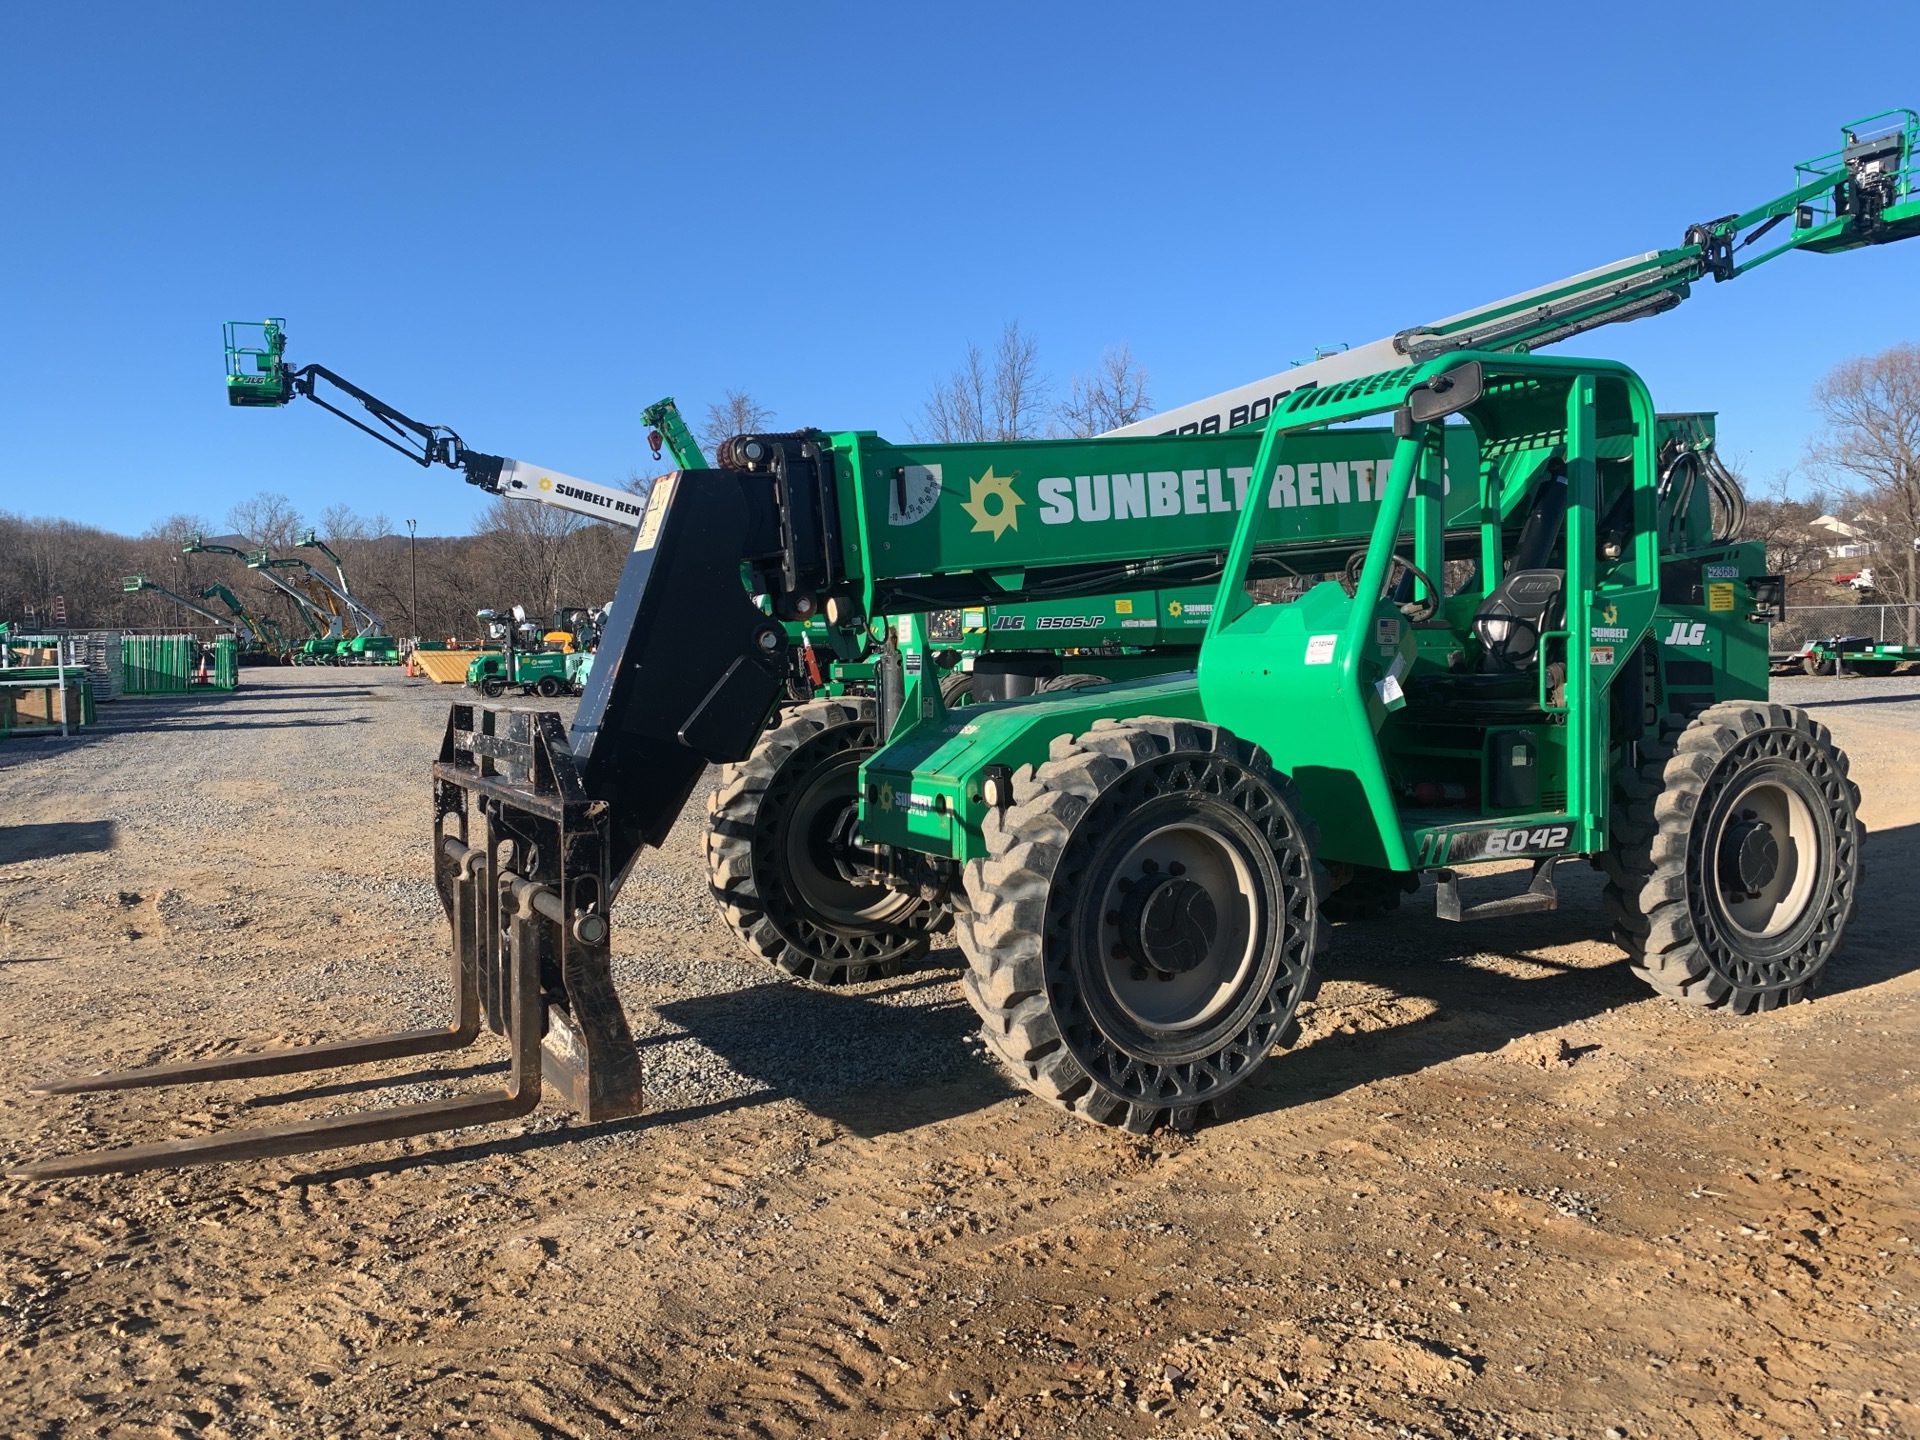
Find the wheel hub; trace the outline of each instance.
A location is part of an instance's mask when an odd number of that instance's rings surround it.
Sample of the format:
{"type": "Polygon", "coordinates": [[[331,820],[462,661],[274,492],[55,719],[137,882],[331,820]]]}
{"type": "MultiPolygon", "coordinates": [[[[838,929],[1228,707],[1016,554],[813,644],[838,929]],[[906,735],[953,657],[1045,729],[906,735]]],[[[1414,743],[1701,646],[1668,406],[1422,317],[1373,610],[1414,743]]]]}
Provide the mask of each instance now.
{"type": "Polygon", "coordinates": [[[1134,961],[1165,977],[1183,974],[1202,964],[1209,957],[1220,927],[1216,903],[1204,887],[1178,874],[1147,874],[1125,895],[1119,925],[1121,941],[1134,961]]]}
{"type": "Polygon", "coordinates": [[[1777,874],[1780,862],[1780,846],[1768,823],[1755,817],[1750,809],[1725,831],[1720,850],[1720,868],[1723,882],[1735,889],[1752,894],[1761,893],[1777,874]]]}

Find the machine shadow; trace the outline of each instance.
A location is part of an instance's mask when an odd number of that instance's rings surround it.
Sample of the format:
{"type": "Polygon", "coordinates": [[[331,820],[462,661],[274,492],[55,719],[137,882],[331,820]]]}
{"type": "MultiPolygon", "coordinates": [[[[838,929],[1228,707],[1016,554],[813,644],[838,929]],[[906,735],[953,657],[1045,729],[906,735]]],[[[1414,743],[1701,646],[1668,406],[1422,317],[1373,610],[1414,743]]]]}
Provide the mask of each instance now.
{"type": "MultiPolygon", "coordinates": [[[[978,1020],[954,986],[953,952],[943,950],[927,967],[889,984],[841,992],[779,981],[657,1006],[653,1013],[672,1027],[639,1036],[644,1074],[649,1054],[691,1042],[711,1052],[756,1088],[738,1096],[680,1104],[596,1126],[565,1119],[534,1131],[302,1174],[299,1183],[323,1183],[538,1151],[548,1147],[665,1127],[788,1099],[866,1139],[917,1128],[983,1109],[1022,1092],[971,1044],[978,1020]]],[[[1432,1001],[1434,1009],[1417,1020],[1354,1033],[1333,1032],[1275,1057],[1270,1069],[1230,1106],[1234,1116],[1262,1114],[1330,1098],[1632,1005],[1670,1005],[1632,974],[1628,960],[1572,965],[1545,953],[1554,947],[1607,938],[1599,874],[1569,863],[1560,876],[1561,909],[1487,923],[1448,923],[1435,918],[1428,886],[1388,918],[1334,927],[1321,964],[1328,982],[1432,1001]]],[[[1910,945],[1896,878],[1920,863],[1920,824],[1870,833],[1867,852],[1872,866],[1845,949],[1827,974],[1822,995],[1846,994],[1920,969],[1920,949],[1910,945]]],[[[246,1101],[250,1107],[504,1069],[503,1061],[368,1080],[246,1101]]],[[[1474,901],[1523,888],[1527,877],[1524,870],[1475,882],[1474,901]]],[[[1338,989],[1322,994],[1320,1011],[1337,1015],[1343,1003],[1338,989]]],[[[1770,1017],[1757,1015],[1732,1023],[1765,1026],[1770,1017]]],[[[1352,1003],[1361,1007],[1383,1003],[1377,992],[1352,1003]]]]}
{"type": "Polygon", "coordinates": [[[0,826],[0,863],[47,859],[65,855],[110,851],[117,843],[117,824],[111,819],[89,821],[51,822],[0,826]]]}
{"type": "Polygon", "coordinates": [[[1820,990],[1824,994],[1840,994],[1890,980],[1920,969],[1920,948],[1913,941],[1911,911],[1902,883],[1920,864],[1920,823],[1867,832],[1864,853],[1866,872],[1844,950],[1832,966],[1820,990]]]}
{"type": "MultiPolygon", "coordinates": [[[[663,1004],[655,1012],[690,1040],[719,1057],[736,1074],[865,1138],[911,1129],[979,1110],[1012,1092],[1012,1087],[971,1045],[979,1021],[953,982],[951,968],[928,968],[886,986],[849,992],[781,982],[663,1004]]],[[[679,1037],[644,1038],[644,1049],[679,1037]]]]}
{"type": "MultiPolygon", "coordinates": [[[[1608,926],[1599,898],[1603,878],[1582,867],[1562,866],[1562,909],[1485,924],[1442,922],[1432,914],[1431,888],[1423,888],[1397,916],[1334,928],[1320,966],[1328,982],[1356,982],[1401,997],[1431,1000],[1434,1009],[1413,1021],[1355,1033],[1334,1032],[1279,1055],[1239,1108],[1242,1113],[1272,1111],[1423,1071],[1461,1056],[1491,1052],[1516,1039],[1558,1028],[1629,1005],[1672,1005],[1635,976],[1625,955],[1613,963],[1568,965],[1540,953],[1551,947],[1591,939],[1607,944],[1608,926]],[[1471,962],[1477,957],[1536,972],[1525,978],[1471,962]]],[[[1866,847],[1870,868],[1844,948],[1827,970],[1815,999],[1849,993],[1920,969],[1920,951],[1910,943],[1901,895],[1892,877],[1910,872],[1920,857],[1920,824],[1870,833],[1866,847]]],[[[1728,1023],[1765,1026],[1770,1016],[1757,1014],[1728,1023]]],[[[1517,874],[1494,888],[1518,890],[1525,876],[1517,874]]],[[[1322,994],[1322,1011],[1336,997],[1322,994]]]]}
{"type": "MultiPolygon", "coordinates": [[[[645,1078],[650,1053],[690,1043],[709,1051],[754,1088],[743,1094],[710,1100],[693,1099],[622,1119],[589,1125],[561,1115],[550,1128],[300,1174],[295,1183],[324,1183],[525,1153],[563,1145],[657,1129],[788,1099],[864,1139],[911,1130],[986,1108],[1019,1091],[968,1044],[978,1022],[952,982],[952,967],[935,964],[883,986],[840,992],[780,981],[659,1006],[653,1012],[674,1028],[638,1038],[645,1078]]],[[[252,1108],[504,1070],[504,1062],[484,1062],[255,1097],[242,1103],[252,1108]]]]}

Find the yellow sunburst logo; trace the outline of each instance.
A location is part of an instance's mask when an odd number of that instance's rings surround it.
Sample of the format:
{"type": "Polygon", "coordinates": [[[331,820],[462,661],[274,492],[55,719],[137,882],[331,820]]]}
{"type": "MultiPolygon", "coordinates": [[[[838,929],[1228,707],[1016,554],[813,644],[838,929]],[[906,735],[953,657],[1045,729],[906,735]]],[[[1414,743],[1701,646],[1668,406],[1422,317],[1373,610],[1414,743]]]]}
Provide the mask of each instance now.
{"type": "Polygon", "coordinates": [[[544,491],[552,489],[553,481],[548,477],[541,477],[538,482],[538,488],[544,491]]]}
{"type": "Polygon", "coordinates": [[[1617,607],[1612,603],[1607,603],[1602,612],[1602,622],[1607,625],[1614,625],[1617,621],[1617,607]]]}
{"type": "Polygon", "coordinates": [[[1168,613],[1170,617],[1178,617],[1182,612],[1183,607],[1181,602],[1175,600],[1168,602],[1168,613]]]}
{"type": "Polygon", "coordinates": [[[895,793],[890,783],[883,783],[879,795],[879,802],[883,811],[890,812],[894,808],[895,800],[895,793]]]}
{"type": "Polygon", "coordinates": [[[1006,530],[1017,529],[1017,507],[1025,503],[1012,488],[1011,477],[996,476],[991,465],[983,475],[970,479],[970,498],[960,506],[974,520],[973,533],[988,532],[997,541],[1006,530]]]}

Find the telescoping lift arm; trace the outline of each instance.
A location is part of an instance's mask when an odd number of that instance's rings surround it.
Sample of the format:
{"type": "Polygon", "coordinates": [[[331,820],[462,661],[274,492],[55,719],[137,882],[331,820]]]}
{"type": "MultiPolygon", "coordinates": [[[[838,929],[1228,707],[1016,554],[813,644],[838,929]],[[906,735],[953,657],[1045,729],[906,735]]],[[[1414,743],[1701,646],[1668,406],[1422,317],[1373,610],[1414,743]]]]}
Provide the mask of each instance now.
{"type": "Polygon", "coordinates": [[[229,322],[224,326],[228,403],[242,407],[275,407],[302,395],[424,467],[439,464],[460,471],[468,482],[493,495],[535,501],[596,518],[636,525],[642,502],[632,493],[513,459],[469,449],[453,429],[417,421],[326,367],[315,364],[295,369],[284,360],[285,321],[274,317],[263,322],[229,322]]]}
{"type": "Polygon", "coordinates": [[[1841,150],[1799,164],[1793,188],[1751,209],[1687,227],[1680,245],[1637,255],[1315,360],[1115,430],[1113,436],[1208,433],[1264,420],[1279,397],[1310,385],[1326,386],[1467,349],[1531,352],[1606,325],[1661,313],[1685,301],[1698,279],[1731,280],[1790,250],[1833,253],[1920,235],[1920,175],[1916,174],[1916,150],[1920,150],[1920,115],[1902,108],[1845,125],[1841,150]],[[1757,253],[1744,254],[1790,220],[1787,236],[1757,253]]]}

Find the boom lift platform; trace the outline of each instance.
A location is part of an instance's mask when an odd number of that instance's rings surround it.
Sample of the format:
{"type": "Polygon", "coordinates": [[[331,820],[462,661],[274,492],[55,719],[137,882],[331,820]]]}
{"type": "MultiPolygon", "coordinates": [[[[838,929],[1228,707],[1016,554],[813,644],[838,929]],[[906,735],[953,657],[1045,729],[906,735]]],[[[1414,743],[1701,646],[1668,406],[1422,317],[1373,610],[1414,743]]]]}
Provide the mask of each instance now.
{"type": "MultiPolygon", "coordinates": [[[[653,487],[570,734],[555,716],[456,702],[433,770],[435,877],[452,926],[456,1005],[445,1029],[85,1078],[46,1088],[65,1093],[304,1070],[466,1044],[484,1021],[514,1045],[510,1087],[454,1101],[41,1162],[27,1176],[99,1173],[353,1144],[521,1113],[537,1102],[541,1072],[589,1122],[641,1107],[637,1054],[610,979],[610,909],[644,847],[662,845],[708,763],[725,765],[708,817],[712,886],[743,941],[881,970],[953,926],[984,1038],[1021,1085],[1086,1119],[1142,1131],[1215,1113],[1297,1035],[1296,1008],[1316,991],[1328,898],[1380,910],[1423,872],[1456,891],[1464,866],[1524,858],[1546,900],[1557,861],[1588,855],[1606,870],[1615,938],[1656,992],[1744,1014],[1803,999],[1840,947],[1860,882],[1862,833],[1845,757],[1810,716],[1768,701],[1766,628],[1781,594],[1760,546],[1716,526],[1693,457],[1712,439],[1705,416],[1661,416],[1639,377],[1615,362],[1466,348],[1289,390],[1254,428],[964,446],[897,445],[860,431],[735,437],[712,469],[668,475],[653,487]],[[1195,671],[946,711],[933,680],[925,615],[938,609],[1098,594],[1211,577],[1219,582],[1195,671]],[[788,663],[785,621],[816,614],[846,626],[893,615],[876,698],[821,701],[776,718],[788,663]],[[1443,588],[1447,560],[1468,562],[1473,578],[1443,588]]],[[[1839,162],[1774,203],[1784,217],[1826,195],[1836,216],[1793,230],[1805,249],[1837,250],[1912,233],[1912,116],[1889,153],[1850,136],[1839,162]]],[[[1736,243],[1711,225],[1688,240],[1705,266],[1736,243]]]]}

